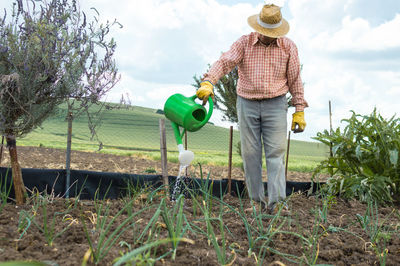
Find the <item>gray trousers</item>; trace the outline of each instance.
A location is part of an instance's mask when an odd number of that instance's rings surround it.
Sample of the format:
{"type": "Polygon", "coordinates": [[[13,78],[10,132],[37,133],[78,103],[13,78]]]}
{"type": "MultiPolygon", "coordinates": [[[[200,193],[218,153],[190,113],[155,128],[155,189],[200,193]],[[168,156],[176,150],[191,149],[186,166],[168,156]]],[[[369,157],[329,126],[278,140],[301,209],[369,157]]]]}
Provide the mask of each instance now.
{"type": "Polygon", "coordinates": [[[287,125],[287,104],[286,95],[274,98],[259,100],[250,100],[237,96],[237,110],[239,125],[241,144],[241,149],[244,166],[246,184],[250,198],[257,201],[262,201],[266,204],[264,188],[262,180],[262,145],[264,145],[268,182],[268,204],[270,205],[286,197],[286,185],[284,160],[286,147],[287,125]]]}

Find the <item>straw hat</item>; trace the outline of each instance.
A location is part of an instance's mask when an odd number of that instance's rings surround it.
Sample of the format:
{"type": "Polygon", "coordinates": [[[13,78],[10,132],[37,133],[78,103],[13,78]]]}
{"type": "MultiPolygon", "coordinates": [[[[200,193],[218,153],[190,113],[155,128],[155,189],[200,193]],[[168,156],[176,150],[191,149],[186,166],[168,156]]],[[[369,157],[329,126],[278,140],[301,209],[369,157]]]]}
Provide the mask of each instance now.
{"type": "Polygon", "coordinates": [[[275,38],[281,37],[287,34],[289,30],[289,25],[287,21],[283,19],[281,14],[280,7],[272,4],[267,4],[269,5],[264,5],[260,13],[249,17],[248,20],[248,24],[255,30],[259,33],[266,36],[270,37],[275,38]]]}

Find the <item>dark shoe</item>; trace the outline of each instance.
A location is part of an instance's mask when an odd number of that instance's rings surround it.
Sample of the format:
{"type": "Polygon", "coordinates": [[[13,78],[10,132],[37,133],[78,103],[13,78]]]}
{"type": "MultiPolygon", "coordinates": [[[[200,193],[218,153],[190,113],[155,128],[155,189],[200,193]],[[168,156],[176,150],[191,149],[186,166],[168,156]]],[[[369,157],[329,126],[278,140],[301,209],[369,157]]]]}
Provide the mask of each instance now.
{"type": "Polygon", "coordinates": [[[258,212],[265,212],[267,210],[267,206],[265,202],[261,201],[259,201],[251,200],[251,207],[248,208],[243,211],[248,212],[253,212],[253,209],[257,210],[255,211],[258,212]]]}
{"type": "Polygon", "coordinates": [[[267,213],[271,215],[288,216],[290,215],[290,212],[288,206],[285,202],[277,202],[269,205],[267,209],[267,213]]]}

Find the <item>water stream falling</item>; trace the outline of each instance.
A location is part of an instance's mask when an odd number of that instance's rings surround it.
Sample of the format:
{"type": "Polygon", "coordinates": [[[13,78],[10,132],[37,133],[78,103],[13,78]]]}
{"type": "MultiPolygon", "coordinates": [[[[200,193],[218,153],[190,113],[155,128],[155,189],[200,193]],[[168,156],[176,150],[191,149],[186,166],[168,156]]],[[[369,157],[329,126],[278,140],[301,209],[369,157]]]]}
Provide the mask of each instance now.
{"type": "MultiPolygon", "coordinates": [[[[193,160],[194,158],[194,154],[193,152],[188,150],[184,150],[183,146],[181,143],[179,146],[178,144],[179,156],[178,158],[180,163],[178,176],[177,177],[171,198],[172,201],[175,201],[176,199],[181,193],[186,191],[185,188],[188,183],[189,179],[186,175],[186,171],[185,171],[190,164],[193,160]]],[[[184,192],[184,196],[187,197],[187,194],[186,196],[184,192]]]]}
{"type": "MultiPolygon", "coordinates": [[[[179,168],[179,172],[177,177],[176,180],[171,198],[172,201],[175,201],[182,192],[185,191],[185,183],[188,183],[186,182],[185,182],[188,177],[186,175],[186,171],[185,171],[189,165],[184,165],[180,164],[179,168]]],[[[184,195],[185,197],[187,196],[185,195],[184,195]]]]}

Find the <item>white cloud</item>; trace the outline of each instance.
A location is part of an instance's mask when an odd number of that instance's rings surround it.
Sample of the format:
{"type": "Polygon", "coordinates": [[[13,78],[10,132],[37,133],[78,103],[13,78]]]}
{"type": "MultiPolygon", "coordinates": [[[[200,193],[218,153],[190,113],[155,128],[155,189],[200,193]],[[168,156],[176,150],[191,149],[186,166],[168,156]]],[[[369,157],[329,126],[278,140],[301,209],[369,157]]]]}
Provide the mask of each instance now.
{"type": "Polygon", "coordinates": [[[133,105],[137,105],[145,107],[156,108],[163,108],[166,99],[173,94],[180,93],[188,96],[196,94],[192,86],[185,84],[175,84],[167,83],[165,84],[148,81],[140,80],[135,79],[126,72],[122,72],[120,81],[107,96],[106,101],[119,102],[123,94],[125,99],[126,99],[127,94],[133,105]]]}
{"type": "MultiPolygon", "coordinates": [[[[121,0],[115,5],[106,5],[107,0],[98,1],[90,0],[84,2],[83,6],[86,10],[91,6],[96,6],[103,20],[107,19],[111,21],[116,18],[125,28],[113,31],[118,46],[117,59],[121,66],[134,68],[136,72],[151,72],[155,73],[165,71],[169,64],[179,65],[183,69],[191,66],[184,66],[183,58],[189,56],[193,58],[194,63],[205,65],[200,71],[204,71],[207,64],[217,59],[221,52],[228,49],[231,43],[244,33],[249,31],[250,27],[245,22],[250,14],[257,13],[258,9],[249,4],[242,3],[231,6],[223,5],[214,0],[178,0],[172,1],[148,0],[144,1],[140,0],[121,0]],[[170,57],[174,51],[181,51],[180,56],[170,57]]],[[[193,68],[191,75],[200,74],[193,68]]]]}
{"type": "MultiPolygon", "coordinates": [[[[300,60],[303,65],[302,77],[305,84],[305,96],[310,105],[306,110],[307,131],[303,136],[297,135],[293,136],[300,139],[314,135],[318,132],[329,127],[328,104],[330,99],[332,103],[333,119],[334,128],[341,125],[340,120],[351,116],[350,110],[363,114],[370,114],[375,107],[386,117],[390,117],[397,112],[397,100],[400,96],[399,68],[398,57],[396,51],[400,51],[400,35],[395,34],[400,28],[400,10],[397,14],[390,10],[393,14],[390,18],[386,17],[383,22],[371,24],[379,19],[355,16],[351,11],[355,10],[358,1],[334,0],[329,1],[305,0],[290,0],[288,6],[293,17],[290,21],[291,28],[290,37],[298,44],[300,60]]],[[[368,1],[363,1],[363,6],[368,6],[368,1]]]]}
{"type": "Polygon", "coordinates": [[[367,20],[360,18],[352,18],[349,16],[345,16],[342,20],[342,28],[333,34],[328,34],[326,31],[318,35],[312,40],[311,45],[312,49],[325,49],[329,51],[337,51],[350,50],[356,52],[361,52],[371,50],[383,50],[400,46],[400,37],[394,33],[400,30],[400,14],[395,16],[392,20],[375,27],[371,27],[369,22],[367,20]]]}

